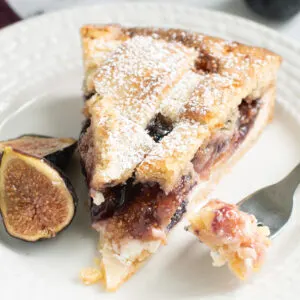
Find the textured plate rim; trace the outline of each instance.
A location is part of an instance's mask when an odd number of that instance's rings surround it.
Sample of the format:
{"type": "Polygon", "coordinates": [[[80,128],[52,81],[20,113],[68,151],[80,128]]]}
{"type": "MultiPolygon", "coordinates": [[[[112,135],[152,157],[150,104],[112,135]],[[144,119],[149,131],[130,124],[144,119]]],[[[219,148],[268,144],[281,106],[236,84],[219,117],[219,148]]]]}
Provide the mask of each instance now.
{"type": "MultiPolygon", "coordinates": [[[[174,12],[184,12],[192,15],[197,14],[200,16],[208,15],[215,21],[219,22],[221,24],[231,25],[235,23],[240,25],[245,28],[249,28],[255,31],[264,33],[264,38],[272,41],[276,41],[294,54],[300,57],[300,42],[290,37],[285,36],[266,26],[241,17],[215,10],[211,10],[203,8],[199,8],[194,4],[187,6],[180,4],[168,2],[162,2],[162,3],[147,1],[140,2],[132,1],[133,2],[111,3],[103,3],[91,5],[79,5],[69,8],[67,8],[26,19],[6,27],[0,30],[0,68],[1,66],[1,57],[4,52],[9,52],[10,48],[6,47],[6,42],[21,33],[32,30],[34,32],[35,27],[40,23],[48,24],[49,25],[58,18],[66,17],[66,18],[75,16],[79,14],[87,14],[93,10],[99,10],[101,9],[111,11],[115,8],[121,11],[135,8],[144,9],[147,7],[152,10],[158,7],[166,11],[170,10],[174,12]]],[[[279,102],[295,116],[298,115],[293,109],[288,109],[292,102],[300,111],[300,102],[290,100],[288,101],[284,99],[286,97],[280,97],[279,102]]],[[[285,63],[290,63],[290,66],[300,69],[300,61],[294,60],[290,61],[286,56],[285,63]]],[[[293,80],[293,75],[288,79],[293,80]]],[[[1,100],[0,102],[0,114],[1,112],[1,100]]],[[[0,75],[0,84],[1,82],[1,73],[0,75]]]]}
{"type": "Polygon", "coordinates": [[[294,49],[300,50],[300,42],[295,39],[291,37],[286,36],[267,26],[263,24],[258,23],[254,21],[240,16],[221,11],[204,8],[199,8],[196,4],[192,3],[187,7],[187,6],[181,4],[165,1],[160,3],[156,2],[148,1],[138,2],[138,0],[133,1],[127,1],[119,3],[103,3],[88,5],[76,5],[72,7],[60,9],[56,11],[48,12],[44,14],[30,17],[31,18],[24,19],[12,24],[5,27],[0,30],[0,39],[3,34],[11,34],[21,26],[23,25],[32,26],[41,20],[43,20],[64,14],[73,14],[79,11],[83,13],[83,10],[90,11],[88,10],[97,9],[101,7],[114,7],[119,6],[119,10],[121,6],[138,6],[142,7],[147,6],[161,6],[167,8],[175,8],[180,11],[181,9],[194,11],[196,10],[200,13],[213,15],[215,17],[225,21],[231,21],[236,20],[244,25],[249,26],[259,31],[263,31],[271,36],[281,39],[290,44],[294,49]]]}
{"type": "MultiPolygon", "coordinates": [[[[168,9],[176,10],[180,11],[183,7],[186,13],[189,11],[194,13],[207,14],[220,22],[228,23],[230,24],[237,23],[246,28],[251,28],[260,32],[264,33],[264,39],[268,38],[283,44],[284,48],[292,52],[299,57],[300,51],[300,44],[292,39],[284,36],[265,26],[243,18],[234,16],[220,12],[203,9],[200,9],[194,6],[186,7],[182,5],[167,3],[156,3],[150,2],[144,3],[129,2],[125,3],[121,3],[99,4],[91,6],[76,7],[36,17],[13,25],[0,31],[0,66],[2,56],[1,44],[3,47],[6,41],[12,39],[21,32],[30,30],[41,22],[50,25],[56,18],[66,16],[66,17],[80,13],[84,13],[94,9],[106,9],[110,6],[110,10],[114,7],[122,11],[122,7],[127,9],[137,7],[145,9],[145,7],[162,7],[167,10],[168,9]]],[[[296,120],[300,120],[300,107],[295,98],[299,95],[299,88],[295,88],[292,92],[293,99],[286,99],[282,98],[279,102],[288,110],[290,114],[294,115],[296,120]]],[[[300,65],[296,60],[296,62],[291,58],[286,59],[293,63],[297,69],[300,65]]],[[[13,255],[16,254],[0,244],[0,249],[7,250],[13,255]]],[[[288,80],[293,79],[290,72],[287,77],[288,80]]],[[[296,257],[295,253],[292,254],[289,260],[290,261],[292,257],[296,257]]],[[[294,78],[300,78],[299,73],[294,78]]],[[[0,75],[0,90],[1,88],[1,73],[0,75]]],[[[1,100],[0,101],[0,116],[1,114],[1,100]]],[[[32,279],[33,283],[35,278],[33,275],[32,279]]],[[[0,250],[0,257],[3,255],[0,250]]],[[[29,277],[26,282],[30,281],[29,277]]]]}

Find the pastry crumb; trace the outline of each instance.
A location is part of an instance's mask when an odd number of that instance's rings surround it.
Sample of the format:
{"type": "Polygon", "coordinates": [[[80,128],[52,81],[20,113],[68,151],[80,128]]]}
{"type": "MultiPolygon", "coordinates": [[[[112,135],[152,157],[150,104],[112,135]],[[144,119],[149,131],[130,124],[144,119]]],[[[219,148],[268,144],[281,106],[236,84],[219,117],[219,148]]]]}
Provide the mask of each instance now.
{"type": "Polygon", "coordinates": [[[103,278],[103,274],[102,273],[99,269],[90,267],[88,268],[84,268],[86,269],[81,270],[80,274],[80,278],[82,282],[86,285],[90,285],[94,284],[98,282],[103,278]]]}
{"type": "Polygon", "coordinates": [[[190,225],[187,229],[195,234],[200,240],[211,249],[211,256],[213,260],[213,266],[219,267],[227,263],[230,269],[239,279],[244,280],[248,278],[252,272],[258,271],[261,267],[264,261],[267,250],[270,245],[270,240],[268,237],[270,234],[269,228],[265,226],[259,226],[255,217],[239,210],[237,206],[225,203],[218,200],[212,200],[203,207],[200,211],[190,218],[190,225]]]}

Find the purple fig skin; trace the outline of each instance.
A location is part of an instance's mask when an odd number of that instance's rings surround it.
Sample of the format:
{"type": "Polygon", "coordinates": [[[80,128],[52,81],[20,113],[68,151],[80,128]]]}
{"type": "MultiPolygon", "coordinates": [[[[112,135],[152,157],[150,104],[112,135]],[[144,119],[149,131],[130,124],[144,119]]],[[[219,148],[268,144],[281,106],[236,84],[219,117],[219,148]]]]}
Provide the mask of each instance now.
{"type": "MultiPolygon", "coordinates": [[[[69,139],[69,144],[68,142],[66,146],[66,139],[61,143],[61,147],[43,157],[62,170],[65,170],[68,166],[74,152],[77,147],[77,141],[73,139],[69,139]]],[[[13,143],[26,138],[26,144],[30,143],[29,139],[32,137],[32,145],[33,151],[23,149],[20,145],[14,149],[30,154],[28,155],[35,155],[33,150],[37,147],[35,144],[38,138],[45,139],[49,139],[49,147],[51,150],[52,141],[51,141],[54,137],[43,135],[30,134],[26,134],[16,138],[5,141],[0,142],[0,162],[2,157],[1,150],[1,144],[4,144],[8,142],[12,143],[8,146],[14,147],[13,143]]],[[[60,138],[54,138],[58,140],[60,138]]]]}

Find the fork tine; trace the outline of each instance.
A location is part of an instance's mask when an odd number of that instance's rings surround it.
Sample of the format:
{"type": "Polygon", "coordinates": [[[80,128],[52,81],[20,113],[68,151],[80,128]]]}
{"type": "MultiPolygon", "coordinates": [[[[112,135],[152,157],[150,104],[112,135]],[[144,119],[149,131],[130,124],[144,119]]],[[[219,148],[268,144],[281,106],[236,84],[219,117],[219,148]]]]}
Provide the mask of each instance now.
{"type": "Polygon", "coordinates": [[[240,209],[248,213],[254,214],[258,221],[269,227],[271,235],[270,235],[273,239],[281,230],[285,226],[291,215],[293,207],[293,199],[295,190],[300,181],[300,165],[298,165],[288,176],[278,183],[264,188],[250,195],[238,203],[240,209]]]}

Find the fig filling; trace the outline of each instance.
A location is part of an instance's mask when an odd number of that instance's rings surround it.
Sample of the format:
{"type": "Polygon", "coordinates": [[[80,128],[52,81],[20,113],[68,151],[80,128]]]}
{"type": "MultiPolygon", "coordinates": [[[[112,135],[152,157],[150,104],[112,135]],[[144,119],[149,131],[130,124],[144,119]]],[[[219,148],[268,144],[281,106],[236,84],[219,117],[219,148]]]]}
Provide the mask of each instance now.
{"type": "Polygon", "coordinates": [[[174,215],[172,216],[171,220],[172,221],[168,224],[167,229],[170,230],[182,219],[184,213],[186,212],[187,200],[183,200],[180,205],[177,209],[174,215]]]}
{"type": "Polygon", "coordinates": [[[126,184],[107,189],[103,194],[106,201],[99,206],[92,204],[91,212],[94,225],[99,221],[106,220],[106,228],[108,232],[114,232],[114,239],[120,239],[128,235],[134,238],[141,239],[153,238],[153,229],[159,232],[164,228],[171,229],[181,218],[185,211],[186,199],[188,194],[196,183],[189,174],[181,178],[180,182],[174,190],[167,195],[161,189],[157,183],[139,184],[134,184],[133,179],[129,179],[126,184]]]}
{"type": "Polygon", "coordinates": [[[91,209],[91,214],[93,222],[99,221],[105,219],[112,217],[114,213],[121,209],[124,204],[129,204],[130,201],[136,197],[141,190],[141,185],[139,184],[133,185],[134,179],[135,178],[131,178],[127,180],[125,184],[115,186],[105,190],[103,193],[105,200],[102,204],[98,206],[99,205],[92,204],[91,209]]]}
{"type": "MultiPolygon", "coordinates": [[[[184,175],[173,191],[166,195],[160,188],[157,183],[153,183],[143,184],[139,183],[135,184],[134,178],[130,178],[127,183],[104,189],[103,194],[106,201],[99,205],[91,204],[91,214],[93,225],[106,219],[107,225],[107,230],[111,230],[121,238],[128,234],[134,238],[145,238],[153,236],[153,228],[164,231],[168,231],[178,223],[181,219],[186,210],[187,201],[187,197],[192,188],[197,184],[196,179],[191,175],[184,175]]],[[[222,159],[228,159],[243,141],[252,127],[260,108],[260,101],[258,99],[250,101],[243,100],[239,107],[239,116],[234,125],[233,130],[227,131],[222,128],[215,133],[205,147],[201,147],[197,152],[192,162],[195,170],[201,178],[209,176],[210,171],[215,164],[222,159]]],[[[155,141],[158,142],[172,130],[172,126],[162,115],[158,115],[149,125],[147,129],[155,141]]]]}
{"type": "Polygon", "coordinates": [[[209,178],[211,168],[221,160],[225,159],[230,157],[238,147],[245,139],[249,131],[252,127],[260,108],[260,103],[259,98],[250,102],[245,100],[239,105],[239,117],[233,130],[224,130],[222,129],[216,132],[210,139],[210,140],[206,146],[199,148],[192,162],[194,166],[195,170],[199,175],[201,179],[205,179],[209,178]]]}
{"type": "Polygon", "coordinates": [[[170,121],[165,117],[161,114],[158,114],[149,124],[147,128],[147,130],[149,134],[153,139],[156,142],[158,142],[165,136],[170,132],[172,131],[173,127],[170,121]]]}

